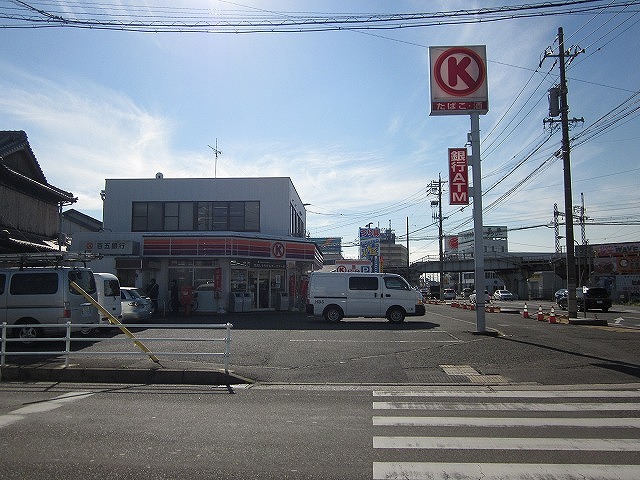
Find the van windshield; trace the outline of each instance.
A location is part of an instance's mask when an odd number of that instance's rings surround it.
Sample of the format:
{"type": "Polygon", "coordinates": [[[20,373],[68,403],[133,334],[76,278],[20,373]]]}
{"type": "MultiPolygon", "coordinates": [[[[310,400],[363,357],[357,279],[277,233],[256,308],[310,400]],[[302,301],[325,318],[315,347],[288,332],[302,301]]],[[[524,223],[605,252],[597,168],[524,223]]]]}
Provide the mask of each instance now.
{"type": "Polygon", "coordinates": [[[81,295],[71,285],[72,281],[79,285],[83,290],[89,294],[94,294],[96,291],[96,286],[93,274],[90,270],[70,270],[68,275],[69,281],[69,290],[71,294],[81,295]]]}

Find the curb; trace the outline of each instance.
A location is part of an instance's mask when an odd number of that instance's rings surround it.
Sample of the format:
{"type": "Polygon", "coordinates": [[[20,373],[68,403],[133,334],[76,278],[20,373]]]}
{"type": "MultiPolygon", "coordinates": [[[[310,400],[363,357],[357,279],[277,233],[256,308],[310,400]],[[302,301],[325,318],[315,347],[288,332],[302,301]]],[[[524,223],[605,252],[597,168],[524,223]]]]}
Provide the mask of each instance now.
{"type": "Polygon", "coordinates": [[[111,368],[78,368],[74,367],[64,368],[53,368],[14,366],[5,366],[0,371],[0,381],[35,381],[85,383],[166,384],[219,385],[234,385],[255,383],[251,380],[231,373],[220,371],[169,369],[133,369],[111,368]]]}
{"type": "Polygon", "coordinates": [[[569,318],[568,323],[572,325],[578,325],[601,326],[608,326],[608,324],[606,320],[602,319],[588,319],[590,318],[582,319],[573,319],[569,318]]]}

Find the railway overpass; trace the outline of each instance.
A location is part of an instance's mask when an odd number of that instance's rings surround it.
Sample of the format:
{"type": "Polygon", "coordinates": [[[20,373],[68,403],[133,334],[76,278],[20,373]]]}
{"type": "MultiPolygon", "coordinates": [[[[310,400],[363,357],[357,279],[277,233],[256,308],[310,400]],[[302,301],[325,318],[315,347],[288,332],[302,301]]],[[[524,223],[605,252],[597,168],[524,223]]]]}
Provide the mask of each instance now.
{"type": "MultiPolygon", "coordinates": [[[[492,253],[486,253],[484,258],[485,270],[493,272],[505,282],[506,288],[518,295],[519,298],[528,298],[527,281],[535,272],[544,271],[552,271],[562,279],[566,279],[566,258],[564,254],[551,252],[536,253],[522,252],[496,254],[492,253]]],[[[440,262],[437,256],[422,258],[406,267],[388,267],[384,270],[388,272],[398,273],[409,279],[412,284],[416,285],[420,276],[426,273],[436,274],[440,273],[440,262]]],[[[449,273],[474,272],[475,264],[473,257],[469,256],[456,255],[443,258],[442,272],[449,273]]],[[[576,267],[579,277],[582,269],[582,277],[588,278],[589,269],[584,267],[589,265],[588,258],[579,255],[579,250],[576,250],[576,267]]]]}

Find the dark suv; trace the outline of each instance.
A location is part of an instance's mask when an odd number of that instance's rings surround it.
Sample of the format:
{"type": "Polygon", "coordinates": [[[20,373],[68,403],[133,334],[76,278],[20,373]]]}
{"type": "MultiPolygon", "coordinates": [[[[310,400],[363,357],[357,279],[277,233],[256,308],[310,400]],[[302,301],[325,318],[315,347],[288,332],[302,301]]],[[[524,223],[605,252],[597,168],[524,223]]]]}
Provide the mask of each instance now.
{"type": "MultiPolygon", "coordinates": [[[[605,288],[597,287],[585,288],[581,287],[576,289],[576,293],[577,309],[581,311],[586,311],[595,309],[599,309],[606,313],[611,308],[612,302],[608,292],[605,288]]],[[[567,309],[568,297],[565,296],[558,299],[558,303],[559,307],[565,310],[567,309]]]]}

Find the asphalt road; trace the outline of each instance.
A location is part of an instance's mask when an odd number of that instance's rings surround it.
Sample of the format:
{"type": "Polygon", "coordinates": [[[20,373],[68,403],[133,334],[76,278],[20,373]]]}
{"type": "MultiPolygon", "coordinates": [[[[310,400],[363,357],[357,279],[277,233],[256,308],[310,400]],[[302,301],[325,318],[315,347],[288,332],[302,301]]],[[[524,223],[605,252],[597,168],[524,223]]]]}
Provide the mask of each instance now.
{"type": "Polygon", "coordinates": [[[526,478],[563,479],[636,480],[640,462],[639,384],[582,387],[502,386],[432,386],[260,385],[229,388],[206,386],[107,385],[0,383],[0,477],[4,479],[185,479],[378,479],[382,478],[520,480],[526,478]]]}
{"type": "Polygon", "coordinates": [[[236,373],[263,382],[308,383],[380,383],[397,384],[510,383],[533,382],[543,384],[588,383],[613,383],[635,381],[640,377],[640,365],[637,354],[640,350],[640,328],[631,328],[632,318],[640,319],[639,314],[612,310],[606,314],[611,320],[611,327],[540,323],[534,318],[524,319],[520,313],[486,313],[487,330],[498,332],[498,336],[476,335],[475,312],[442,305],[428,305],[425,317],[414,317],[399,325],[392,325],[382,319],[348,319],[338,324],[327,324],[322,319],[304,316],[261,318],[239,318],[234,320],[232,368],[236,373]],[[627,316],[626,326],[616,325],[613,319],[627,316]],[[442,365],[469,368],[465,374],[442,365]]]}
{"type": "MultiPolygon", "coordinates": [[[[503,302],[513,313],[486,313],[486,329],[496,335],[476,335],[476,316],[474,311],[451,307],[447,304],[427,305],[426,316],[409,318],[402,324],[391,324],[383,319],[348,319],[336,324],[327,323],[321,318],[308,316],[304,313],[274,312],[167,318],[166,322],[233,323],[230,368],[234,374],[261,383],[442,384],[503,384],[522,383],[561,384],[620,383],[637,381],[640,376],[640,310],[615,307],[606,314],[589,312],[587,316],[608,319],[608,327],[551,323],[536,321],[535,309],[529,308],[530,318],[522,318],[520,302],[503,302]]],[[[94,342],[81,345],[79,354],[71,360],[79,368],[108,366],[120,371],[151,368],[152,364],[146,356],[90,355],[96,352],[111,352],[116,349],[111,342],[94,342]]],[[[220,336],[219,331],[159,329],[152,332],[159,337],[183,336],[187,338],[207,335],[220,336]]],[[[10,357],[9,361],[60,368],[61,360],[56,355],[45,359],[29,357],[10,357]]],[[[187,357],[183,368],[220,368],[219,358],[187,357]]],[[[174,348],[187,347],[188,351],[212,347],[210,343],[187,342],[174,348]]],[[[137,329],[139,335],[151,336],[152,330],[137,329]]],[[[547,314],[551,304],[542,306],[547,314]]],[[[170,363],[168,358],[160,358],[161,362],[170,363]]]]}
{"type": "MultiPolygon", "coordinates": [[[[606,314],[610,326],[551,324],[514,313],[487,313],[487,327],[497,335],[476,335],[475,312],[439,305],[428,305],[426,315],[395,326],[381,319],[350,319],[334,325],[303,314],[280,313],[246,314],[189,318],[188,322],[233,322],[232,370],[256,382],[238,386],[116,384],[40,382],[0,382],[0,479],[214,479],[343,479],[418,478],[503,479],[543,478],[553,480],[580,478],[608,480],[635,479],[640,468],[640,381],[638,312],[617,308],[606,314]]],[[[150,360],[115,356],[111,361],[123,369],[144,365],[150,360]]],[[[88,365],[106,360],[84,355],[73,360],[88,365]]],[[[85,353],[109,347],[97,342],[82,346],[85,353]]],[[[159,330],[158,335],[175,335],[181,331],[159,330]]],[[[183,331],[190,337],[201,331],[183,331]]]]}

